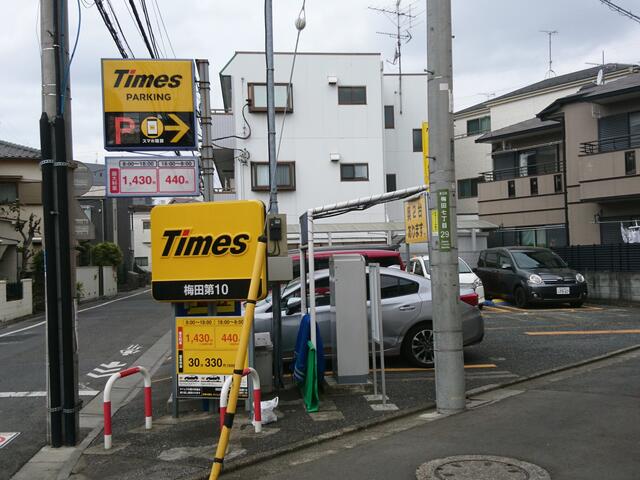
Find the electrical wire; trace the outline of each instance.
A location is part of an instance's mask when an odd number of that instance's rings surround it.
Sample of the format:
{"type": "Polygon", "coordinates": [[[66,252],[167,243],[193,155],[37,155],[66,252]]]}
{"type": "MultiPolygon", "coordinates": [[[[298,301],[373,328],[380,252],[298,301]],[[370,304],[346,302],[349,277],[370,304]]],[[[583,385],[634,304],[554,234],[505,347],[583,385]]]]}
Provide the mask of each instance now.
{"type": "MultiPolygon", "coordinates": [[[[66,91],[69,79],[71,65],[73,61],[77,47],[79,39],[81,27],[82,19],[80,0],[77,0],[78,12],[78,23],[77,28],[76,35],[73,48],[67,65],[65,71],[63,79],[62,86],[60,93],[60,112],[62,116],[64,112],[66,91]]],[[[64,22],[61,24],[64,25],[64,22]]],[[[62,10],[64,11],[64,7],[62,10]]]]}
{"type": "Polygon", "coordinates": [[[95,0],[95,4],[102,18],[104,23],[112,37],[123,59],[124,58],[128,58],[127,52],[124,48],[112,23],[107,13],[101,0],[95,0]]]}
{"type": "Polygon", "coordinates": [[[174,58],[176,57],[176,56],[173,45],[172,44],[171,39],[166,28],[166,27],[162,13],[158,4],[157,5],[157,0],[153,0],[156,5],[157,10],[159,14],[162,25],[168,42],[174,58]]]}
{"type": "Polygon", "coordinates": [[[142,24],[141,20],[134,2],[134,0],[129,0],[129,3],[137,24],[143,40],[149,53],[152,58],[156,58],[154,51],[146,33],[142,24]]]}
{"type": "MultiPolygon", "coordinates": [[[[157,9],[157,1],[153,1],[151,4],[157,28],[158,28],[158,32],[162,49],[163,57],[167,58],[167,50],[164,38],[160,24],[159,19],[159,15],[157,9]]],[[[161,45],[158,45],[159,50],[161,45]]]]}
{"type": "Polygon", "coordinates": [[[248,139],[251,135],[251,127],[245,115],[245,110],[248,106],[249,104],[247,101],[243,107],[241,111],[242,116],[245,123],[249,131],[248,132],[246,136],[231,135],[220,137],[212,139],[212,141],[218,141],[231,138],[235,138],[237,139],[244,140],[248,139]]]}
{"type": "Polygon", "coordinates": [[[140,0],[140,1],[147,26],[150,42],[153,48],[155,54],[154,58],[158,58],[159,54],[155,37],[148,12],[147,6],[146,4],[146,0],[140,0]]]}
{"type": "Polygon", "coordinates": [[[127,40],[123,30],[120,24],[119,20],[111,3],[111,0],[106,0],[108,6],[114,19],[121,36],[132,58],[136,58],[127,40]]]}

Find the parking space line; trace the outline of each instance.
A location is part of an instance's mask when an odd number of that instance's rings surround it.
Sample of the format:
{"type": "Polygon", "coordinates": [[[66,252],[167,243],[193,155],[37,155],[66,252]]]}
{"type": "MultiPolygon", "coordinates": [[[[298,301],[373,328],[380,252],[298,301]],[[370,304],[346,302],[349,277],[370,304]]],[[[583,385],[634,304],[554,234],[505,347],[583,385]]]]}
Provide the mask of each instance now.
{"type": "MultiPolygon", "coordinates": [[[[423,372],[434,371],[434,368],[423,368],[411,367],[403,368],[397,367],[399,368],[385,368],[385,372],[396,372],[394,373],[403,372],[423,372]]],[[[470,364],[464,366],[465,370],[470,369],[486,369],[497,368],[497,364],[470,364]]]]}
{"type": "Polygon", "coordinates": [[[618,329],[616,330],[581,330],[563,331],[531,332],[523,332],[527,335],[532,336],[540,336],[547,335],[545,336],[560,335],[591,335],[614,334],[640,334],[640,329],[618,329]]]}

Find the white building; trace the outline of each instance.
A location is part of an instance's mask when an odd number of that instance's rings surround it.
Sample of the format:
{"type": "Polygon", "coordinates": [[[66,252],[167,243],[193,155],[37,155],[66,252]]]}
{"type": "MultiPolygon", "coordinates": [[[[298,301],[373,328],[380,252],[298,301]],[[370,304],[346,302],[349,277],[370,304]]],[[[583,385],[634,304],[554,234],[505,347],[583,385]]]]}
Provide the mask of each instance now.
{"type": "Polygon", "coordinates": [[[150,211],[151,207],[139,207],[133,210],[131,221],[133,229],[133,237],[134,259],[137,266],[144,270],[151,271],[152,263],[151,248],[150,211]]]}
{"type": "MultiPolygon", "coordinates": [[[[400,114],[397,75],[383,75],[381,54],[375,53],[298,53],[288,105],[286,92],[293,55],[289,53],[275,53],[276,110],[276,128],[278,142],[285,108],[287,112],[278,161],[278,193],[279,211],[286,214],[288,225],[296,225],[300,215],[310,208],[336,202],[383,193],[389,189],[399,189],[423,183],[421,152],[413,149],[413,129],[420,129],[422,121],[426,120],[426,77],[422,75],[403,75],[403,106],[400,114]]],[[[218,138],[215,159],[221,182],[226,191],[219,192],[215,198],[259,199],[269,205],[265,73],[265,57],[263,52],[236,52],[220,73],[224,110],[214,117],[214,137],[218,138]]],[[[331,224],[364,223],[381,225],[390,220],[402,220],[401,205],[380,206],[327,219],[331,224]]]]}

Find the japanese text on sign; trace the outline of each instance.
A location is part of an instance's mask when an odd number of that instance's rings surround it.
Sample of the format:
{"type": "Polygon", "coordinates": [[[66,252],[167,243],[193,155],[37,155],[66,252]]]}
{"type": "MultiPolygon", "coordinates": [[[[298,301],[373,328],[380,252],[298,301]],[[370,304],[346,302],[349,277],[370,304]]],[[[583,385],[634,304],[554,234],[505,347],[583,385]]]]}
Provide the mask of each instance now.
{"type": "Polygon", "coordinates": [[[450,191],[446,189],[437,191],[437,197],[438,227],[439,251],[450,251],[452,246],[450,224],[450,191]]]}
{"type": "Polygon", "coordinates": [[[420,197],[405,202],[405,231],[406,243],[410,244],[414,243],[427,242],[428,238],[427,210],[426,205],[425,198],[422,194],[420,197]]]}
{"type": "Polygon", "coordinates": [[[199,194],[198,173],[197,159],[167,159],[163,157],[105,157],[108,183],[107,196],[115,197],[164,196],[194,196],[199,194]]]}

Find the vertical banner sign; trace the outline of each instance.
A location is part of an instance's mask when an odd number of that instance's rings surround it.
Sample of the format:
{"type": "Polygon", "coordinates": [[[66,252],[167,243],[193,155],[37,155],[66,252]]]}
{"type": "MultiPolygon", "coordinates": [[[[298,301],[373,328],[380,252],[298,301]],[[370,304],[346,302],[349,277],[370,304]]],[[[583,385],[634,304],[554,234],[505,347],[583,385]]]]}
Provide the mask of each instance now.
{"type": "Polygon", "coordinates": [[[197,148],[195,115],[194,68],[192,60],[156,60],[102,59],[104,142],[105,150],[193,150],[197,148]]]}
{"type": "MultiPolygon", "coordinates": [[[[178,383],[178,396],[183,397],[218,397],[226,378],[233,373],[236,352],[239,345],[239,340],[243,322],[243,317],[231,316],[221,317],[176,317],[176,368],[178,383]]],[[[241,386],[241,396],[247,397],[246,377],[241,386]]]]}
{"type": "Polygon", "coordinates": [[[427,209],[424,195],[418,196],[420,197],[404,202],[405,210],[405,240],[407,244],[419,243],[428,241],[427,209]]]}
{"type": "Polygon", "coordinates": [[[429,167],[429,122],[422,122],[422,141],[423,163],[423,167],[424,183],[427,187],[427,191],[429,191],[430,176],[429,167]]]}
{"type": "Polygon", "coordinates": [[[437,203],[438,225],[439,250],[443,252],[451,251],[452,243],[450,231],[450,191],[447,189],[437,191],[437,203]]]}

